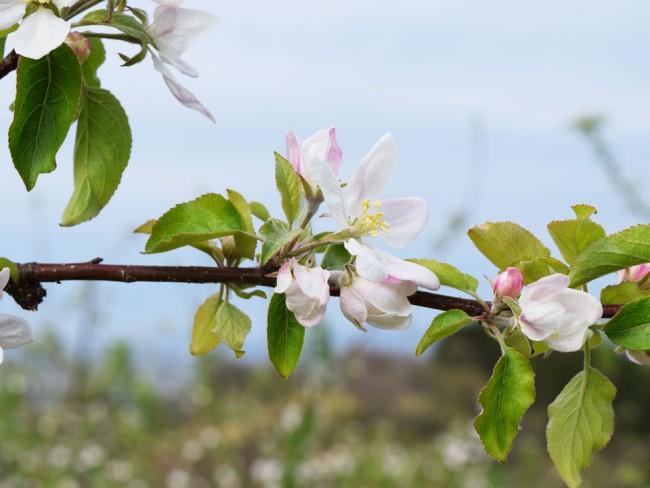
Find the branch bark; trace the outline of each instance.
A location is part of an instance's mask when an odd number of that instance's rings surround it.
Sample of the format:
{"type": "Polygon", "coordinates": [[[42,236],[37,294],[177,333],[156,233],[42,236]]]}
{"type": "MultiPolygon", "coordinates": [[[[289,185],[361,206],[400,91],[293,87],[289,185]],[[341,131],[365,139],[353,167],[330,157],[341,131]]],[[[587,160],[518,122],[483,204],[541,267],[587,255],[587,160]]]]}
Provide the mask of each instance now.
{"type": "MultiPolygon", "coordinates": [[[[276,286],[276,279],[269,275],[277,270],[263,267],[247,268],[178,266],[103,265],[100,257],[87,262],[58,264],[42,263],[37,262],[18,264],[20,279],[19,283],[10,282],[5,289],[22,308],[35,311],[46,295],[41,283],[69,281],[108,281],[129,283],[142,282],[205,283],[236,283],[272,287],[276,286]]],[[[480,316],[484,311],[481,305],[475,300],[419,291],[408,298],[413,305],[438,310],[460,309],[472,316],[480,316]]],[[[603,318],[611,318],[621,307],[616,305],[604,306],[603,318]]],[[[333,285],[330,291],[333,296],[339,296],[339,289],[333,285]]]]}
{"type": "Polygon", "coordinates": [[[13,50],[5,56],[5,58],[0,61],[0,79],[4,78],[9,73],[17,68],[18,61],[19,57],[16,52],[13,50]]]}

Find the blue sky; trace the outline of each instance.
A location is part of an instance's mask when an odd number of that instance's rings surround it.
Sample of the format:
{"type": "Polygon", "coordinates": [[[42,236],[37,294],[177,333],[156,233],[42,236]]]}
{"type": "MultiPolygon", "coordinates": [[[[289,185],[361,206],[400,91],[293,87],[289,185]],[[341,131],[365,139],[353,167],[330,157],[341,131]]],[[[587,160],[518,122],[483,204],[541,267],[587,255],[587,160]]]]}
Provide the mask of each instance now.
{"type": "MultiPolygon", "coordinates": [[[[273,1],[269,2],[185,0],[184,7],[207,10],[219,17],[219,25],[196,43],[184,58],[200,70],[199,79],[179,78],[216,115],[216,125],[177,104],[148,60],[132,68],[121,68],[114,48],[100,74],[104,86],[114,92],[128,112],[135,137],[132,158],[114,199],[97,219],[72,229],[58,227],[59,218],[72,190],[71,137],[59,154],[57,172],[40,177],[35,190],[26,194],[5,149],[0,150],[4,239],[1,254],[17,261],[84,261],[101,255],[108,262],[155,264],[208,264],[201,255],[182,251],[156,256],[140,255],[145,239],[131,234],[133,228],[182,201],[232,188],[279,211],[273,179],[273,150],[284,151],[284,132],[294,128],[303,139],[320,128],[334,125],[344,154],[343,178],[347,176],[381,134],[392,131],[398,147],[398,163],[387,197],[414,195],[426,197],[431,208],[429,225],[413,246],[397,253],[404,257],[431,257],[449,262],[477,276],[494,274],[495,268],[477,253],[462,233],[445,252],[435,251],[432,244],[458,206],[469,205],[469,226],[489,220],[510,220],[526,225],[550,245],[544,230],[548,220],[571,217],[570,204],[591,203],[599,209],[598,219],[610,232],[637,223],[614,193],[584,141],[569,126],[575,116],[602,112],[608,116],[607,134],[626,171],[642,191],[647,190],[648,124],[650,73],[646,59],[650,41],[650,7],[640,2],[549,1],[542,4],[508,1],[273,1]]],[[[213,291],[209,286],[159,284],[99,284],[94,291],[104,322],[93,335],[92,349],[116,337],[126,337],[154,356],[162,350],[189,365],[186,352],[194,309],[213,291]]],[[[395,346],[404,354],[411,352],[432,316],[430,311],[417,311],[415,324],[406,332],[371,331],[365,336],[343,321],[334,300],[327,318],[338,344],[368,344],[369,348],[395,346]]],[[[39,313],[29,315],[37,331],[49,323],[71,339],[85,322],[78,306],[80,284],[48,285],[48,298],[39,313]]],[[[253,356],[264,357],[265,303],[259,300],[251,306],[254,330],[247,346],[253,356]]],[[[7,108],[13,99],[14,75],[1,81],[0,106],[7,108]]],[[[8,110],[0,125],[4,134],[12,119],[8,110]]],[[[17,312],[10,299],[3,300],[3,311],[17,312]]],[[[153,10],[153,2],[139,1],[138,6],[153,10]]]]}

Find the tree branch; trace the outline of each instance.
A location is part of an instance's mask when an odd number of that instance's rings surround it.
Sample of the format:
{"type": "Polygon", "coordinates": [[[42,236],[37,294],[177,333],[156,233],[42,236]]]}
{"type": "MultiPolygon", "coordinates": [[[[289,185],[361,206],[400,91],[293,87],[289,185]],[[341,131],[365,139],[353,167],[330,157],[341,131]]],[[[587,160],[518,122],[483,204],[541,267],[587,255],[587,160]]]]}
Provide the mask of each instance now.
{"type": "Polygon", "coordinates": [[[12,71],[16,69],[17,67],[19,57],[16,52],[13,50],[5,56],[5,58],[0,61],[0,80],[12,71]]]}
{"type": "MultiPolygon", "coordinates": [[[[102,258],[97,258],[88,262],[59,264],[41,263],[37,262],[18,264],[21,280],[17,283],[10,281],[5,290],[24,308],[30,310],[36,310],[46,294],[41,284],[46,282],[79,281],[108,281],[129,283],[140,282],[205,283],[236,283],[272,287],[276,286],[276,279],[268,275],[278,270],[264,267],[246,268],[214,267],[117,265],[102,264],[102,258]]],[[[474,300],[419,291],[409,297],[409,301],[416,306],[444,311],[454,309],[461,309],[473,317],[484,313],[483,306],[474,300]]],[[[606,305],[604,309],[604,318],[611,318],[621,307],[616,305],[606,305]]],[[[333,296],[339,296],[339,289],[334,285],[330,291],[333,296]]]]}

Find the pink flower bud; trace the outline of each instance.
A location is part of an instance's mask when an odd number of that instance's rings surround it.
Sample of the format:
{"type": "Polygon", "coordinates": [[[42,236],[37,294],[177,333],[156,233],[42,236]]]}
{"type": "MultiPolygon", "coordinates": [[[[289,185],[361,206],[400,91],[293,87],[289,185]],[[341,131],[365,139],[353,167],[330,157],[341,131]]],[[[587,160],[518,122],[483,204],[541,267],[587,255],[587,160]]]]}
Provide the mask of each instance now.
{"type": "Polygon", "coordinates": [[[631,281],[634,282],[640,282],[645,279],[650,272],[650,263],[645,263],[628,268],[618,271],[619,278],[619,282],[631,281]]]}
{"type": "Polygon", "coordinates": [[[521,292],[523,285],[523,276],[521,271],[514,267],[508,267],[505,271],[497,275],[496,279],[494,280],[493,289],[495,298],[499,300],[506,296],[513,298],[516,298],[521,292]]]}

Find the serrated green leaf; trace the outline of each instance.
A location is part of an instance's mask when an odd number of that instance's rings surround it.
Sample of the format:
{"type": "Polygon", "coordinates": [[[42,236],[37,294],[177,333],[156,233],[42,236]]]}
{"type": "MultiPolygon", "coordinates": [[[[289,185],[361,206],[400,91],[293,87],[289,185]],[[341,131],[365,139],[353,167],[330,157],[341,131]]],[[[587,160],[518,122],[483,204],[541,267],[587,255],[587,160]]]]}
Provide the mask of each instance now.
{"type": "Polygon", "coordinates": [[[585,204],[577,204],[572,206],[572,210],[573,209],[578,219],[587,218],[592,215],[597,213],[597,209],[591,205],[585,204]]]}
{"type": "Polygon", "coordinates": [[[267,221],[271,218],[269,212],[265,206],[261,203],[253,200],[250,204],[251,211],[253,215],[263,222],[267,221]]]}
{"type": "Polygon", "coordinates": [[[61,226],[72,226],[94,218],[110,200],[119,185],[123,173],[129,161],[132,141],[130,128],[127,116],[119,102],[109,91],[99,88],[84,87],[77,122],[77,132],[74,153],[74,191],[62,217],[61,226]]]}
{"type": "Polygon", "coordinates": [[[282,208],[287,218],[290,227],[297,217],[300,211],[300,207],[302,196],[302,186],[298,175],[291,164],[283,157],[279,154],[275,152],[275,159],[276,163],[275,170],[276,185],[281,197],[282,208]]]}
{"type": "Polygon", "coordinates": [[[407,259],[407,261],[421,265],[435,273],[440,281],[440,285],[450,287],[467,292],[475,292],[480,284],[473,276],[463,273],[453,266],[449,264],[430,259],[407,259]]]}
{"type": "Polygon", "coordinates": [[[560,221],[554,221],[548,224],[548,231],[567,263],[571,266],[583,250],[591,243],[606,236],[606,233],[602,226],[592,221],[589,217],[596,210],[592,207],[582,205],[573,207],[578,217],[577,219],[560,221]]]}
{"type": "Polygon", "coordinates": [[[549,453],[562,479],[572,488],[579,486],[581,482],[580,471],[589,466],[593,453],[605,447],[614,432],[614,415],[612,403],[617,390],[612,383],[596,369],[590,367],[586,375],[584,371],[577,374],[565,387],[548,409],[549,421],[546,432],[549,453]]]}
{"type": "MultiPolygon", "coordinates": [[[[487,222],[469,230],[468,235],[478,249],[494,264],[500,269],[504,269],[510,266],[516,266],[521,268],[523,264],[534,261],[543,257],[550,257],[550,250],[543,245],[533,234],[519,225],[509,222],[487,222]]],[[[526,278],[526,272],[523,277],[526,278]]]]}
{"type": "Polygon", "coordinates": [[[418,344],[415,352],[416,356],[420,356],[426,349],[439,340],[449,336],[457,332],[464,327],[472,323],[472,318],[465,312],[461,310],[453,309],[441,313],[436,316],[418,344]]]}
{"type": "Polygon", "coordinates": [[[588,245],[578,257],[573,265],[569,274],[571,281],[570,287],[576,287],[610,273],[635,265],[650,262],[650,224],[642,224],[622,231],[603,238],[588,245]]]}
{"type": "Polygon", "coordinates": [[[615,285],[611,285],[604,287],[601,291],[600,298],[602,305],[622,305],[639,298],[650,295],[650,290],[644,291],[640,289],[638,283],[630,281],[626,281],[615,285]]]}
{"type": "Polygon", "coordinates": [[[264,239],[261,256],[261,265],[265,264],[283,248],[283,247],[302,233],[301,229],[288,230],[288,226],[283,222],[276,219],[271,219],[260,227],[259,232],[264,239]]]}
{"type": "Polygon", "coordinates": [[[149,234],[149,236],[152,232],[153,226],[156,224],[157,220],[155,219],[151,219],[146,222],[138,227],[132,232],[136,233],[149,234]]]}
{"type": "Polygon", "coordinates": [[[217,312],[215,325],[212,330],[220,340],[234,351],[236,356],[240,357],[244,355],[243,347],[246,337],[250,331],[251,327],[251,320],[247,315],[235,306],[228,302],[223,302],[217,312]]]}
{"type": "MultiPolygon", "coordinates": [[[[209,241],[204,241],[191,244],[191,248],[192,247],[207,254],[217,262],[223,262],[224,258],[222,250],[209,241]]],[[[154,226],[158,220],[151,219],[140,226],[134,230],[134,233],[151,234],[154,226]]]]}
{"type": "Polygon", "coordinates": [[[254,237],[255,233],[252,220],[252,214],[250,206],[244,197],[239,193],[234,190],[228,189],[227,192],[228,198],[240,214],[244,229],[247,234],[238,234],[234,236],[235,241],[238,253],[242,258],[250,259],[254,259],[257,243],[257,239],[254,237]]]}
{"type": "Polygon", "coordinates": [[[13,162],[28,191],[33,188],[39,175],[53,171],[56,167],[55,156],[66,137],[77,110],[81,92],[81,69],[76,56],[68,46],[64,44],[40,59],[36,60],[20,56],[17,69],[17,87],[13,121],[9,130],[9,146],[13,162]]]}
{"type": "Polygon", "coordinates": [[[550,349],[544,342],[531,341],[524,335],[520,328],[516,328],[511,334],[504,334],[504,343],[510,348],[514,349],[527,358],[532,358],[544,353],[550,349]]]}
{"type": "Polygon", "coordinates": [[[164,252],[184,246],[194,244],[218,237],[244,232],[244,227],[239,213],[230,201],[226,200],[222,195],[208,193],[192,201],[180,204],[166,212],[153,226],[152,233],[145,247],[145,252],[150,253],[164,252]]]}
{"type": "Polygon", "coordinates": [[[90,38],[91,48],[90,54],[81,66],[84,81],[87,87],[100,88],[100,81],[97,75],[97,72],[100,66],[105,62],[106,56],[106,51],[101,39],[94,38],[90,38]]]}
{"type": "Polygon", "coordinates": [[[268,349],[270,359],[276,370],[281,377],[285,379],[289,376],[296,366],[299,360],[304,340],[305,328],[296,319],[293,313],[286,308],[285,299],[285,294],[274,294],[271,299],[268,312],[268,325],[267,329],[268,349]]]}
{"type": "Polygon", "coordinates": [[[206,354],[214,349],[219,345],[220,341],[216,334],[213,331],[216,324],[216,318],[217,312],[222,303],[219,293],[215,293],[208,298],[198,309],[195,315],[193,326],[192,337],[190,345],[190,351],[192,355],[202,355],[206,354]]]}
{"type": "Polygon", "coordinates": [[[144,25],[133,17],[122,13],[116,12],[111,13],[106,10],[97,10],[89,13],[76,23],[79,26],[97,25],[107,27],[112,27],[124,33],[148,44],[155,46],[155,42],[144,25]]]}
{"type": "Polygon", "coordinates": [[[623,306],[619,311],[605,326],[604,331],[608,337],[613,343],[632,350],[650,350],[650,297],[644,297],[630,302],[623,306]]]}
{"type": "Polygon", "coordinates": [[[321,267],[328,270],[342,270],[345,265],[351,260],[351,254],[345,248],[343,244],[335,244],[328,246],[323,256],[321,263],[321,267]]]}
{"type": "Polygon", "coordinates": [[[480,394],[479,402],[483,410],[476,418],[474,424],[476,430],[487,453],[499,462],[505,462],[517,432],[521,418],[534,401],[535,396],[534,373],[527,358],[513,349],[507,348],[504,355],[500,358],[496,365],[492,376],[480,394]]]}

